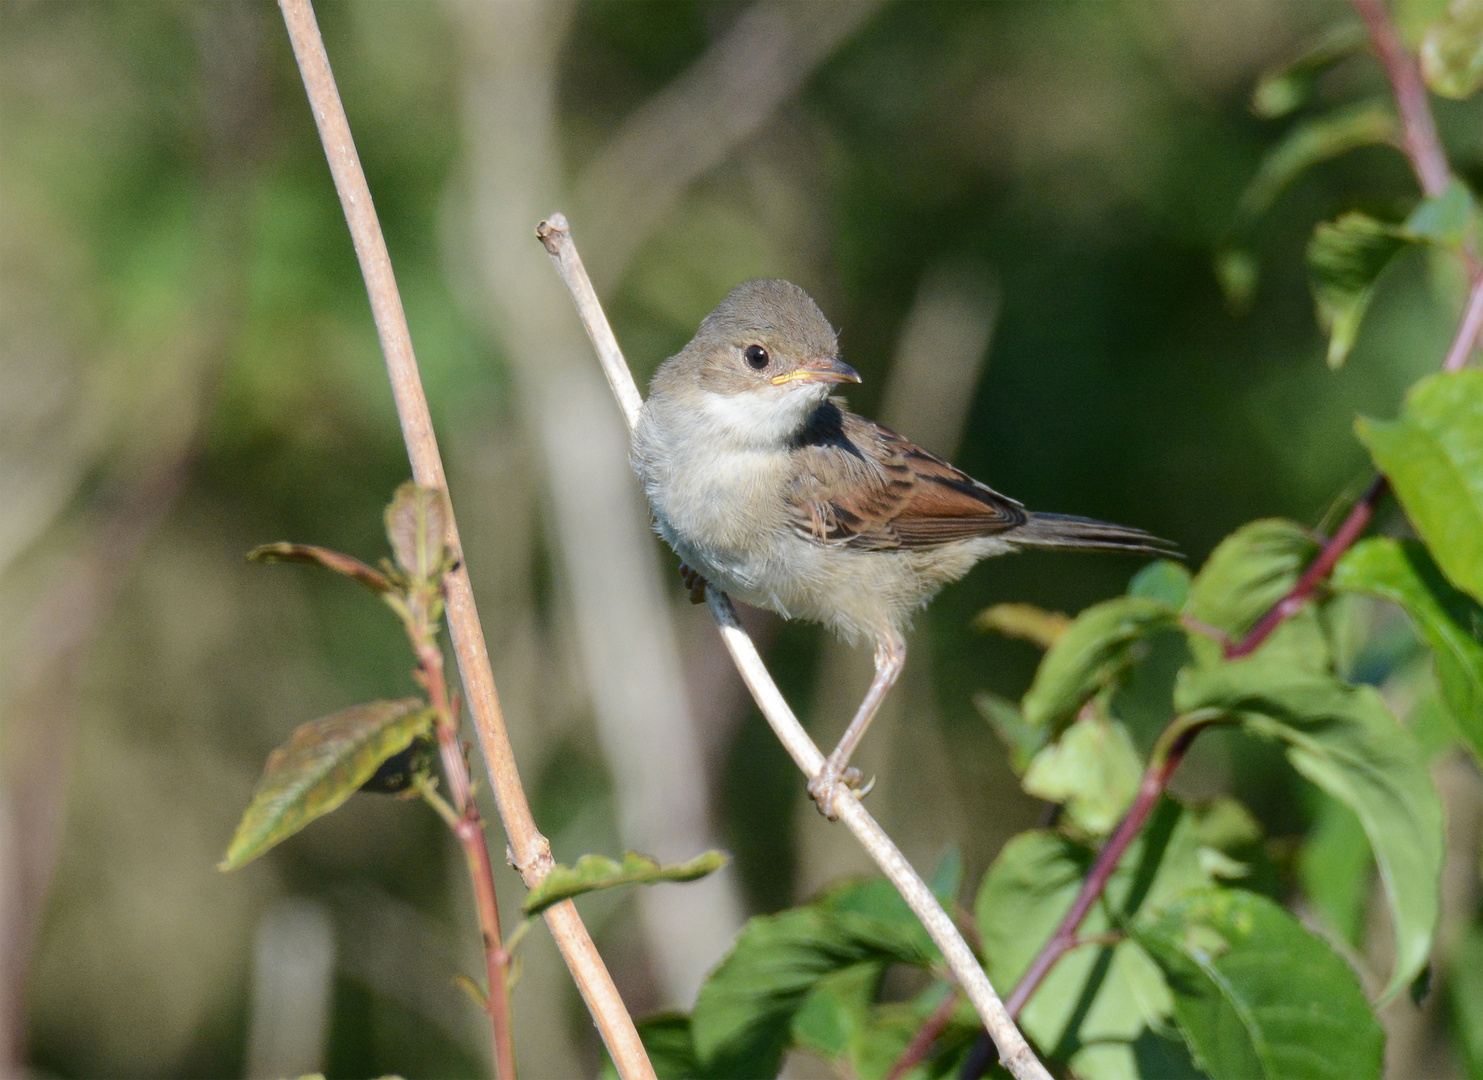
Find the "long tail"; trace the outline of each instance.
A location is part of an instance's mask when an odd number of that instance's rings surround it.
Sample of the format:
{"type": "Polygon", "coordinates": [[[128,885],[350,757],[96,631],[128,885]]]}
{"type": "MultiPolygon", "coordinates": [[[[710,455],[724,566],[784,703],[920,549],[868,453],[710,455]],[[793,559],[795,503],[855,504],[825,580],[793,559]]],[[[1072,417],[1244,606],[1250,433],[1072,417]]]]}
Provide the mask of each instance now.
{"type": "Polygon", "coordinates": [[[1177,545],[1141,530],[1077,516],[1046,513],[1030,513],[1026,523],[1003,535],[1005,539],[1025,547],[1093,551],[1119,551],[1179,558],[1177,545]]]}

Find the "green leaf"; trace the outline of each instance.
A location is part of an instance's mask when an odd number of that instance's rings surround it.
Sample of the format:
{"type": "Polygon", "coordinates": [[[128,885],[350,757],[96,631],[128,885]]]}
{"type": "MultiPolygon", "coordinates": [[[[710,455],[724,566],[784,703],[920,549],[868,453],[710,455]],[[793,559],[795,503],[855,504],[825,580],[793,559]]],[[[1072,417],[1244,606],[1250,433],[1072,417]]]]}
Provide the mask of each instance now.
{"type": "MultiPolygon", "coordinates": [[[[738,935],[729,954],[702,985],[692,1016],[692,1029],[699,1065],[713,1075],[775,1077],[789,1039],[792,1019],[810,991],[829,975],[861,962],[898,960],[903,949],[920,959],[911,943],[900,940],[891,925],[856,911],[816,904],[750,920],[738,935]]],[[[873,906],[877,897],[854,894],[842,900],[873,906]]]]}
{"type": "Polygon", "coordinates": [[[534,915],[557,903],[586,893],[627,885],[693,881],[708,875],[726,864],[729,856],[717,850],[710,850],[686,862],[665,866],[648,857],[632,851],[625,852],[620,862],[595,854],[582,855],[573,868],[558,863],[542,882],[526,895],[521,907],[527,916],[534,915]]]}
{"type": "Polygon", "coordinates": [[[1029,604],[1019,603],[1007,603],[994,605],[981,611],[974,619],[973,627],[981,632],[993,632],[1032,643],[1042,649],[1049,649],[1064,633],[1071,623],[1071,619],[1064,613],[1046,610],[1029,604]]]}
{"type": "Polygon", "coordinates": [[[1351,212],[1330,223],[1319,223],[1308,246],[1307,261],[1320,323],[1329,336],[1327,359],[1330,368],[1341,367],[1352,348],[1378,278],[1394,257],[1412,238],[1404,230],[1357,212],[1351,212]]]}
{"type": "MultiPolygon", "coordinates": [[[[1111,1041],[1129,1044],[1149,1025],[1168,1015],[1170,1002],[1160,974],[1135,942],[1124,942],[1075,948],[1056,963],[1020,1015],[1023,1028],[1051,1057],[1070,1058],[1085,1046],[1111,1041]]],[[[1017,835],[1005,846],[983,879],[975,904],[975,921],[983,944],[987,970],[993,984],[1007,994],[1071,906],[1095,854],[1090,849],[1054,832],[1040,830],[1017,835]]],[[[1121,860],[1103,895],[1082,925],[1082,937],[1103,934],[1211,882],[1200,864],[1195,820],[1172,801],[1164,800],[1121,860]]]]}
{"type": "Polygon", "coordinates": [[[1027,793],[1050,802],[1064,805],[1071,823],[1088,836],[1104,836],[1113,829],[1137,793],[1144,768],[1124,726],[1098,712],[1075,720],[1062,735],[1033,758],[1021,784],[1027,793]]]}
{"type": "Polygon", "coordinates": [[[1433,670],[1430,685],[1423,683],[1406,716],[1406,724],[1428,761],[1432,761],[1461,741],[1457,722],[1453,719],[1450,709],[1445,705],[1433,670]]]}
{"type": "Polygon", "coordinates": [[[848,1053],[852,1040],[866,1027],[884,972],[884,965],[879,962],[868,962],[850,966],[825,977],[809,992],[793,1016],[791,1030],[793,1043],[832,1061],[842,1058],[848,1053]]]}
{"type": "Polygon", "coordinates": [[[1182,608],[1186,602],[1192,580],[1190,571],[1181,564],[1168,559],[1159,559],[1144,567],[1131,579],[1127,592],[1128,596],[1158,600],[1175,609],[1182,608]]]}
{"type": "Polygon", "coordinates": [[[1468,97],[1483,86],[1483,0],[1453,0],[1445,16],[1428,27],[1421,41],[1420,52],[1421,70],[1428,87],[1440,96],[1461,100],[1468,97]]]}
{"type": "MultiPolygon", "coordinates": [[[[1295,585],[1302,570],[1319,550],[1307,529],[1284,519],[1263,519],[1247,523],[1225,538],[1215,549],[1191,583],[1185,613],[1235,640],[1242,636],[1295,585]]],[[[1192,647],[1199,647],[1200,636],[1191,635],[1192,647]]],[[[1212,651],[1219,655],[1218,645],[1212,651]]]]}
{"type": "MultiPolygon", "coordinates": [[[[663,1013],[645,1019],[636,1025],[639,1036],[654,1069],[657,1080],[710,1080],[711,1075],[701,1070],[695,1058],[689,1017],[680,1013],[663,1013]]],[[[604,1080],[619,1080],[619,1075],[604,1046],[601,1075],[604,1080]]]]}
{"type": "Polygon", "coordinates": [[[1457,730],[1463,735],[1474,754],[1483,760],[1483,607],[1449,583],[1422,544],[1372,537],[1349,551],[1336,566],[1331,583],[1336,589],[1376,596],[1392,601],[1406,611],[1434,654],[1438,683],[1457,730]]]}
{"type": "Polygon", "coordinates": [[[1195,1064],[1188,1047],[1177,1032],[1159,1033],[1150,1030],[1144,1032],[1132,1045],[1137,1080],[1210,1080],[1195,1064]]]}
{"type": "Polygon", "coordinates": [[[1426,377],[1410,389],[1400,418],[1390,422],[1361,418],[1357,425],[1358,434],[1393,487],[1410,520],[1441,569],[1455,585],[1483,602],[1483,370],[1466,369],[1426,377]]]}
{"type": "Polygon", "coordinates": [[[1413,238],[1453,250],[1462,249],[1475,220],[1475,204],[1467,185],[1454,177],[1442,194],[1424,199],[1406,220],[1405,229],[1413,238]]]}
{"type": "Polygon", "coordinates": [[[1304,893],[1335,934],[1352,945],[1359,943],[1372,886],[1374,862],[1363,825],[1355,814],[1340,802],[1327,796],[1320,796],[1322,800],[1314,825],[1299,854],[1298,877],[1304,893]]]}
{"type": "Polygon", "coordinates": [[[981,691],[972,697],[973,705],[989,723],[1008,751],[1010,765],[1017,775],[1023,775],[1035,755],[1050,739],[1050,729],[1028,725],[1016,703],[987,691],[981,691]]]}
{"type": "Polygon", "coordinates": [[[861,945],[867,945],[880,955],[913,966],[928,967],[941,961],[940,952],[928,933],[892,884],[883,877],[871,877],[842,883],[828,890],[814,902],[820,909],[840,917],[843,925],[861,945]]]}
{"type": "Polygon", "coordinates": [[[320,565],[338,574],[349,577],[378,593],[389,593],[394,587],[392,581],[385,575],[351,556],[313,545],[280,542],[261,546],[248,553],[248,561],[267,562],[293,562],[320,565]]]}
{"type": "Polygon", "coordinates": [[[297,729],[286,742],[273,751],[219,869],[233,870],[261,855],[320,816],[332,812],[373,775],[384,760],[402,751],[431,727],[432,713],[420,699],[409,698],[396,701],[377,701],[354,706],[340,712],[308,722],[297,729]]]}
{"type": "Polygon", "coordinates": [[[489,1009],[488,996],[485,988],[468,975],[459,973],[452,976],[451,982],[463,991],[479,1012],[487,1015],[489,1009]]]}
{"type": "Polygon", "coordinates": [[[1399,144],[1399,128],[1393,112],[1386,103],[1366,102],[1356,105],[1351,105],[1295,125],[1264,157],[1256,173],[1240,197],[1232,226],[1233,235],[1243,235],[1267,212],[1280,194],[1303,173],[1314,166],[1365,146],[1399,144]]]}
{"type": "Polygon", "coordinates": [[[1195,835],[1200,845],[1198,856],[1201,869],[1213,880],[1240,881],[1243,887],[1261,892],[1284,887],[1285,881],[1278,881],[1278,869],[1267,854],[1260,824],[1241,803],[1230,797],[1222,797],[1194,812],[1196,821],[1195,835]]]}
{"type": "Polygon", "coordinates": [[[1465,930],[1454,945],[1446,967],[1446,993],[1454,1044],[1459,1051],[1471,1080],[1483,1080],[1483,929],[1474,923],[1465,930]]]}
{"type": "Polygon", "coordinates": [[[448,560],[447,537],[451,514],[446,495],[441,489],[422,487],[409,481],[399,487],[385,512],[386,532],[398,565],[415,581],[429,581],[445,570],[448,560]]]}
{"type": "Polygon", "coordinates": [[[1381,1077],[1383,1034],[1351,969],[1277,904],[1257,894],[1231,889],[1195,894],[1135,928],[1135,936],[1163,969],[1173,994],[1174,1013],[1200,1067],[1215,1080],[1363,1080],[1381,1077]]]}
{"type": "Polygon", "coordinates": [[[1213,261],[1214,273],[1222,294],[1229,308],[1236,314],[1243,314],[1248,310],[1255,295],[1260,273],[1260,262],[1252,252],[1238,249],[1226,249],[1217,252],[1213,261]]]}
{"type": "Polygon", "coordinates": [[[1443,854],[1442,809],[1423,757],[1413,738],[1399,726],[1373,687],[1353,687],[1259,655],[1247,660],[1184,669],[1176,683],[1175,706],[1181,714],[1207,710],[1237,719],[1248,731],[1285,742],[1290,763],[1303,775],[1358,815],[1371,844],[1391,910],[1396,942],[1396,965],[1384,994],[1387,998],[1405,987],[1426,965],[1438,917],[1439,880],[1443,854]]]}
{"type": "Polygon", "coordinates": [[[1263,73],[1252,95],[1252,111],[1262,118],[1275,119],[1288,115],[1308,102],[1318,77],[1335,64],[1362,49],[1368,41],[1364,26],[1356,22],[1345,22],[1330,30],[1287,63],[1263,73]]]}
{"type": "MultiPolygon", "coordinates": [[[[1260,268],[1256,256],[1250,251],[1253,229],[1287,187],[1308,169],[1362,147],[1377,145],[1400,145],[1400,130],[1389,102],[1375,101],[1348,106],[1297,124],[1265,154],[1258,169],[1238,201],[1225,244],[1215,257],[1216,275],[1227,303],[1240,311],[1247,307],[1255,291],[1260,268]]],[[[1280,97],[1294,102],[1294,90],[1311,82],[1311,78],[1266,83],[1265,98],[1274,109],[1280,97]]]]}
{"type": "Polygon", "coordinates": [[[1149,637],[1177,625],[1177,611],[1160,600],[1138,597],[1117,597],[1083,610],[1046,654],[1022,703],[1025,721],[1038,726],[1059,724],[1073,717],[1089,697],[1110,684],[1137,658],[1139,645],[1149,637]]]}

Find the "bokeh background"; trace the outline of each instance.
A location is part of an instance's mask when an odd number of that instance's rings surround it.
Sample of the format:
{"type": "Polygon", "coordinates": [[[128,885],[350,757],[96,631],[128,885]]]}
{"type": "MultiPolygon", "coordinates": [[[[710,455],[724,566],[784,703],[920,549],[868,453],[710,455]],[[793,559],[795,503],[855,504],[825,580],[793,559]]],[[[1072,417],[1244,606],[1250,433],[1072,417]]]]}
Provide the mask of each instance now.
{"type": "MultiPolygon", "coordinates": [[[[1283,197],[1256,237],[1264,274],[1250,311],[1228,310],[1210,267],[1242,187],[1283,128],[1248,111],[1255,76],[1351,12],[1328,0],[1119,0],[1115,2],[621,2],[444,4],[321,3],[318,14],[390,248],[436,422],[503,703],[537,819],[561,860],[633,847],[671,860],[724,846],[735,861],[706,883],[584,899],[583,912],[634,1011],[687,1005],[744,917],[781,908],[868,864],[843,829],[827,827],[731,671],[704,611],[684,601],[673,558],[648,532],[617,413],[533,224],[564,209],[641,384],[733,283],[757,275],[790,277],[816,296],[864,379],[851,400],[1034,508],[1116,519],[1176,540],[1195,562],[1239,522],[1279,514],[1314,525],[1368,474],[1350,425],[1356,411],[1392,415],[1405,385],[1437,365],[1451,333],[1455,284],[1416,258],[1388,274],[1348,367],[1327,372],[1300,258],[1311,222],[1350,207],[1391,211],[1414,191],[1399,154],[1367,149],[1313,171],[1283,197]]],[[[489,1068],[480,1018],[449,977],[480,970],[469,892],[457,847],[425,807],[363,795],[239,873],[214,870],[267,752],[302,721],[367,698],[410,693],[410,657],[390,613],[355,587],[304,568],[245,565],[244,551],[284,538],[380,556],[380,510],[408,469],[359,273],[277,10],[269,3],[6,2],[0,9],[0,735],[0,1071],[12,1076],[479,1075],[489,1068]]],[[[998,560],[948,590],[917,624],[906,676],[862,750],[874,811],[921,869],[956,844],[974,882],[1007,836],[1037,821],[971,695],[1023,692],[1037,656],[1029,646],[972,633],[975,611],[1011,599],[1071,611],[1123,589],[1137,562],[1066,554],[998,560]]],[[[552,945],[539,926],[527,941],[515,1003],[519,1052],[527,1077],[592,1075],[599,1044],[552,945]]],[[[747,616],[781,684],[821,743],[832,743],[869,677],[869,656],[755,612],[747,616]]],[[[1186,791],[1241,793],[1279,839],[1306,829],[1310,804],[1274,752],[1210,739],[1180,775],[1186,791]]],[[[1456,164],[1476,182],[1483,167],[1483,116],[1451,105],[1439,117],[1456,164]]],[[[1373,65],[1359,57],[1338,67],[1320,91],[1332,101],[1385,90],[1373,65]]],[[[521,888],[501,866],[501,904],[512,926],[521,888]]]]}

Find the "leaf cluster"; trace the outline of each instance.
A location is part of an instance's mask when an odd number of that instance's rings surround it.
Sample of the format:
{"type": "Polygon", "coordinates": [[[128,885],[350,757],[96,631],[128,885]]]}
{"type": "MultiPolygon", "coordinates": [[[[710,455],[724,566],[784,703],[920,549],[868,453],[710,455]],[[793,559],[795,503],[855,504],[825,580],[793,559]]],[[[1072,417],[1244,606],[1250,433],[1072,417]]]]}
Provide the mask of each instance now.
{"type": "MultiPolygon", "coordinates": [[[[666,1013],[641,1023],[638,1029],[661,1080],[776,1076],[788,1050],[804,1051],[834,1063],[843,1074],[867,1079],[885,1077],[920,1027],[951,992],[942,956],[903,900],[884,878],[872,878],[839,884],[808,904],[748,921],[727,956],[705,981],[690,1014],[666,1013]],[[907,997],[889,990],[898,982],[917,988],[907,997]]],[[[941,1077],[954,1076],[978,1031],[976,1017],[965,1001],[957,1003],[929,1059],[912,1075],[941,1077]]],[[[928,883],[949,911],[955,910],[962,877],[961,860],[950,852],[928,883]]],[[[609,1062],[604,1075],[617,1077],[609,1062]]]]}
{"type": "MultiPolygon", "coordinates": [[[[367,702],[301,725],[272,753],[219,869],[234,870],[262,855],[315,820],[341,806],[357,789],[397,794],[430,792],[433,785],[427,737],[437,724],[454,724],[452,716],[441,716],[434,703],[418,696],[399,700],[367,702]]],[[[358,583],[379,595],[400,618],[416,655],[435,648],[443,610],[443,577],[458,561],[447,541],[449,514],[446,493],[409,482],[400,487],[385,513],[386,532],[396,561],[382,559],[379,570],[351,556],[314,545],[280,542],[259,547],[247,556],[252,561],[305,563],[322,567],[358,583]]]]}
{"type": "MultiPolygon", "coordinates": [[[[315,820],[341,806],[357,791],[422,797],[463,840],[465,828],[483,842],[477,810],[467,795],[452,807],[437,792],[429,736],[436,735],[446,754],[457,743],[457,704],[447,687],[438,639],[445,602],[444,577],[458,565],[457,556],[447,541],[451,518],[445,493],[408,482],[399,488],[384,514],[386,534],[394,556],[375,568],[351,556],[313,545],[275,542],[250,552],[253,561],[306,563],[319,566],[361,584],[381,597],[401,620],[417,663],[415,677],[428,696],[363,703],[301,725],[271,755],[219,869],[234,870],[262,855],[315,820]]],[[[525,920],[501,949],[505,965],[534,921],[545,908],[583,894],[627,885],[694,881],[725,865],[725,854],[712,850],[682,864],[664,865],[631,850],[618,861],[597,854],[583,855],[572,868],[558,864],[524,899],[525,920]]],[[[454,977],[484,1011],[490,1009],[488,991],[466,976],[454,977]]],[[[510,986],[518,974],[518,965],[510,965],[510,986]]]]}
{"type": "MultiPolygon", "coordinates": [[[[1251,100],[1252,112],[1266,120],[1293,119],[1290,127],[1267,153],[1239,199],[1231,225],[1215,259],[1215,272],[1229,304],[1238,311],[1249,307],[1258,286],[1259,260],[1255,252],[1260,222],[1287,189],[1313,168],[1367,146],[1405,150],[1402,128],[1389,94],[1329,104],[1324,88],[1343,81],[1329,74],[1368,48],[1368,38],[1359,23],[1344,23],[1322,35],[1291,61],[1271,70],[1258,83],[1251,100]]],[[[1327,337],[1327,361],[1332,368],[1342,366],[1352,350],[1382,275],[1409,248],[1454,254],[1475,253],[1483,232],[1483,218],[1472,191],[1456,178],[1445,190],[1411,202],[1405,215],[1387,220],[1352,208],[1316,225],[1307,249],[1307,264],[1318,320],[1327,337]]],[[[1453,0],[1446,13],[1423,31],[1420,68],[1430,90],[1445,97],[1464,99],[1483,87],[1483,0],[1453,0]]]]}

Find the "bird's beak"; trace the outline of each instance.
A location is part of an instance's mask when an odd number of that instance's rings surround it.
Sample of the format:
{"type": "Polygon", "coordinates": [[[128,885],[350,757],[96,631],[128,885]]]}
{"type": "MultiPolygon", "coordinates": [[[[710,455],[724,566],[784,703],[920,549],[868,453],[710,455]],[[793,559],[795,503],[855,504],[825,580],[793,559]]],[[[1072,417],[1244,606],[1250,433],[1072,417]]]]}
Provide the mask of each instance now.
{"type": "Polygon", "coordinates": [[[860,383],[862,379],[855,370],[834,356],[822,359],[805,361],[800,367],[789,373],[773,377],[771,381],[774,385],[803,381],[828,384],[849,382],[860,383]]]}

